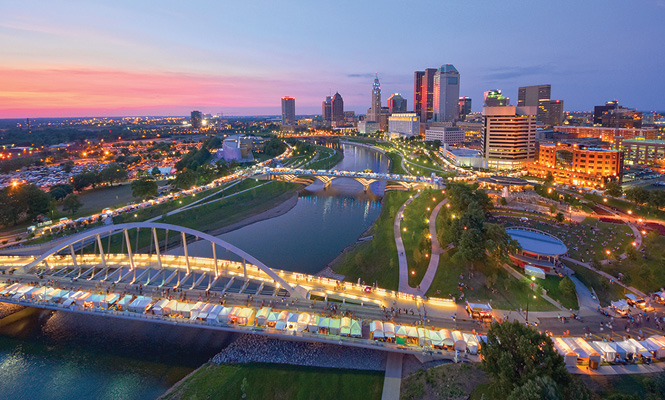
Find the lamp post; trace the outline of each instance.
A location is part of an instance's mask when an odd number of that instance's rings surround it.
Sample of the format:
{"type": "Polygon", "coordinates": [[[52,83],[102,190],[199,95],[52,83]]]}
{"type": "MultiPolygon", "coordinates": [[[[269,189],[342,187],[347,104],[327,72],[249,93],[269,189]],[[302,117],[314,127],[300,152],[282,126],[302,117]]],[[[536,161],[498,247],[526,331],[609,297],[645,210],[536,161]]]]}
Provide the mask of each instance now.
{"type": "MultiPolygon", "coordinates": [[[[527,295],[526,312],[526,323],[527,327],[529,324],[529,320],[528,316],[529,310],[529,300],[531,296],[532,295],[527,295]]],[[[530,288],[533,288],[533,284],[534,285],[533,281],[535,281],[535,277],[533,276],[531,276],[532,283],[531,281],[530,283],[530,288]]],[[[536,297],[534,294],[533,296],[534,300],[536,297]]]]}

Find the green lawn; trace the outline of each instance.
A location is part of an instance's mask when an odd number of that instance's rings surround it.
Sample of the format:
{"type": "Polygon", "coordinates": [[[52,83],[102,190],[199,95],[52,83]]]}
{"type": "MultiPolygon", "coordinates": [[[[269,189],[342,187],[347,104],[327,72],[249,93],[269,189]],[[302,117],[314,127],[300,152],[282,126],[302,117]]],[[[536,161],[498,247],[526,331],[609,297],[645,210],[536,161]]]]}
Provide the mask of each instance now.
{"type": "Polygon", "coordinates": [[[322,146],[317,146],[317,150],[319,153],[319,159],[305,166],[309,169],[316,169],[314,170],[323,169],[327,170],[331,168],[342,160],[344,156],[342,151],[338,149],[333,149],[322,146]]]}
{"type": "Polygon", "coordinates": [[[163,222],[192,228],[203,231],[208,231],[220,228],[242,220],[250,216],[270,209],[289,198],[300,185],[293,183],[277,181],[225,199],[163,218],[163,222]]]}
{"type": "Polygon", "coordinates": [[[623,211],[623,212],[632,211],[632,215],[639,217],[643,217],[651,219],[665,220],[665,211],[646,206],[640,206],[626,200],[621,200],[609,197],[607,197],[607,202],[605,203],[602,196],[591,194],[584,194],[585,198],[600,204],[606,204],[623,211]]]}
{"type": "Polygon", "coordinates": [[[197,371],[172,392],[163,398],[171,400],[188,399],[241,399],[244,391],[247,399],[266,399],[303,400],[307,399],[324,400],[352,399],[369,400],[381,398],[384,376],[383,371],[366,371],[308,367],[272,364],[251,363],[242,365],[221,365],[207,364],[197,371]]]}
{"type": "Polygon", "coordinates": [[[77,194],[83,206],[72,216],[61,211],[63,216],[67,216],[75,219],[84,216],[90,215],[101,211],[106,208],[119,206],[138,201],[139,200],[132,196],[131,185],[129,183],[115,186],[103,186],[87,190],[79,194],[77,194]]]}
{"type": "Polygon", "coordinates": [[[391,151],[392,152],[386,152],[386,156],[389,158],[390,162],[389,172],[392,174],[408,175],[409,173],[403,169],[401,163],[402,159],[401,155],[395,152],[391,151]]]}
{"type": "Polygon", "coordinates": [[[534,282],[539,286],[547,291],[547,295],[552,298],[561,302],[561,305],[569,309],[578,309],[577,295],[575,293],[572,297],[564,295],[559,288],[559,284],[563,278],[557,276],[547,275],[546,280],[540,279],[536,279],[534,282]]]}
{"type": "Polygon", "coordinates": [[[615,261],[610,264],[599,265],[600,269],[614,276],[618,276],[619,272],[624,275],[623,282],[629,285],[637,288],[646,293],[653,292],[665,286],[665,237],[659,235],[655,233],[651,233],[645,238],[643,243],[645,251],[644,257],[641,253],[636,252],[633,256],[621,261],[615,261]]]}
{"type": "Polygon", "coordinates": [[[429,259],[431,252],[431,241],[429,238],[429,219],[434,208],[444,197],[439,190],[428,189],[423,192],[405,208],[404,217],[401,223],[401,233],[409,268],[409,283],[412,287],[416,287],[420,283],[426,272],[429,264],[429,259]]]}
{"type": "Polygon", "coordinates": [[[602,306],[606,306],[610,304],[610,301],[614,301],[625,297],[625,289],[619,285],[615,284],[610,284],[606,278],[593,271],[570,262],[563,262],[575,272],[575,276],[586,286],[594,289],[602,306]]]}
{"type": "Polygon", "coordinates": [[[374,239],[359,244],[344,253],[337,259],[332,267],[335,271],[346,276],[345,281],[355,281],[359,278],[368,283],[377,282],[380,287],[391,290],[397,290],[399,281],[397,252],[394,237],[394,218],[400,207],[413,192],[397,191],[385,193],[380,214],[370,232],[374,239]]]}

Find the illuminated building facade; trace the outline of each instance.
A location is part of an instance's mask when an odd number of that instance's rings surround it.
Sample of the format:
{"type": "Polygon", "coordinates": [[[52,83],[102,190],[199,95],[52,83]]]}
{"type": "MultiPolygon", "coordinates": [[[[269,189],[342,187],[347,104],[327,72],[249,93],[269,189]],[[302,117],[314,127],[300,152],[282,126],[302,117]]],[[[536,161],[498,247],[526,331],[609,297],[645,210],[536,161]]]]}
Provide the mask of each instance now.
{"type": "Polygon", "coordinates": [[[536,107],[526,107],[505,106],[501,107],[483,107],[483,128],[481,139],[483,150],[483,155],[487,160],[488,169],[509,170],[524,168],[526,164],[535,160],[536,130],[536,107]]]}
{"type": "Polygon", "coordinates": [[[646,128],[642,129],[630,128],[589,127],[583,126],[555,126],[554,128],[555,132],[567,133],[576,138],[596,137],[601,139],[602,141],[614,144],[616,143],[618,138],[620,137],[624,139],[633,139],[641,137],[648,140],[656,140],[659,132],[654,128],[646,128]]]}
{"type": "Polygon", "coordinates": [[[433,118],[434,79],[437,69],[429,68],[422,71],[416,71],[414,75],[414,112],[420,116],[420,121],[427,122],[433,118]]]}
{"type": "Polygon", "coordinates": [[[665,165],[665,140],[626,139],[619,139],[618,142],[617,147],[623,152],[626,163],[646,165],[661,167],[665,165]]]}
{"type": "Polygon", "coordinates": [[[403,113],[407,112],[407,100],[402,97],[399,93],[394,93],[389,97],[388,102],[388,108],[390,114],[397,113],[403,113]]]}
{"type": "Polygon", "coordinates": [[[438,69],[434,76],[433,111],[433,119],[436,121],[453,121],[459,118],[459,108],[460,74],[452,64],[445,64],[438,69]]]}
{"type": "Polygon", "coordinates": [[[551,85],[547,84],[545,85],[540,85],[520,87],[518,91],[518,106],[533,106],[537,107],[537,122],[550,126],[560,125],[563,118],[563,100],[551,100],[551,85]]]}
{"type": "Polygon", "coordinates": [[[419,116],[415,113],[397,113],[392,115],[388,119],[388,131],[392,137],[410,137],[420,135],[420,123],[419,116]]]}
{"type": "Polygon", "coordinates": [[[294,126],[296,124],[295,111],[295,98],[286,96],[281,98],[282,116],[282,125],[290,126],[294,126]]]}
{"type": "Polygon", "coordinates": [[[325,99],[322,103],[322,114],[324,125],[331,125],[332,119],[332,97],[327,95],[325,99]]]}
{"type": "Polygon", "coordinates": [[[190,121],[192,128],[201,128],[203,123],[203,113],[199,111],[192,111],[190,117],[190,121]]]}
{"type": "Polygon", "coordinates": [[[589,147],[577,144],[557,143],[541,144],[538,150],[538,160],[526,166],[529,174],[544,178],[551,172],[555,182],[590,188],[601,187],[609,181],[622,182],[623,155],[621,151],[597,147],[589,147]]]}
{"type": "Polygon", "coordinates": [[[332,125],[334,126],[343,125],[345,120],[344,111],[344,103],[341,95],[337,91],[331,101],[331,111],[332,125]]]}
{"type": "Polygon", "coordinates": [[[464,97],[459,97],[458,103],[459,113],[459,118],[460,120],[464,120],[466,116],[466,115],[471,114],[472,110],[472,100],[470,97],[462,96],[464,97]]]}
{"type": "Polygon", "coordinates": [[[372,89],[371,102],[371,106],[368,110],[366,120],[371,121],[378,122],[381,110],[381,89],[379,80],[376,74],[372,89]]]}
{"type": "Polygon", "coordinates": [[[490,107],[505,106],[510,105],[510,98],[502,95],[501,90],[497,89],[493,90],[489,90],[484,93],[484,106],[490,107]]]}
{"type": "Polygon", "coordinates": [[[425,141],[431,141],[438,140],[442,145],[445,144],[453,145],[458,144],[464,142],[465,138],[465,132],[458,127],[446,126],[434,126],[425,130],[425,141]]]}

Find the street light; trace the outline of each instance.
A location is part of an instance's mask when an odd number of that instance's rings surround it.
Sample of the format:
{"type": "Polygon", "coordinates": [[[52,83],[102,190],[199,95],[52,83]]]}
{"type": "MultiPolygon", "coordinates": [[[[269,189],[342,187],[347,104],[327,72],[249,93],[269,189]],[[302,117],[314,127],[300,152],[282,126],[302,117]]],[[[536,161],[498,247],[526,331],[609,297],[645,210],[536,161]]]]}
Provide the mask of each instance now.
{"type": "MultiPolygon", "coordinates": [[[[529,298],[532,296],[527,296],[526,313],[526,323],[527,327],[529,324],[529,320],[528,316],[529,310],[529,298]]],[[[533,297],[534,301],[536,298],[536,297],[534,294],[533,297]]]]}

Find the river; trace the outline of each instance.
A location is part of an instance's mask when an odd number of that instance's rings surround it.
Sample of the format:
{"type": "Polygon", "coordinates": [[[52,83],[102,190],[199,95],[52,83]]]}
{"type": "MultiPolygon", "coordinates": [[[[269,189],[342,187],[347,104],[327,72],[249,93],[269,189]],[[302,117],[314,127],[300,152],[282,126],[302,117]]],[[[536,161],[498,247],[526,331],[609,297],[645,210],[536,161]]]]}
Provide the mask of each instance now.
{"type": "MultiPolygon", "coordinates": [[[[154,399],[183,377],[208,360],[228,344],[231,336],[217,331],[122,320],[60,312],[42,311],[27,309],[24,317],[12,323],[0,324],[0,398],[17,400],[26,399],[154,399]]],[[[366,194],[358,182],[345,178],[336,180],[326,190],[318,180],[301,192],[296,205],[284,215],[247,226],[220,236],[272,267],[309,273],[321,270],[370,226],[379,215],[384,182],[373,183],[366,194]]],[[[378,152],[357,146],[343,145],[345,157],[334,169],[357,171],[368,169],[379,172],[388,171],[388,160],[378,152]]],[[[209,246],[199,249],[194,243],[190,255],[204,255],[209,246]]]]}

